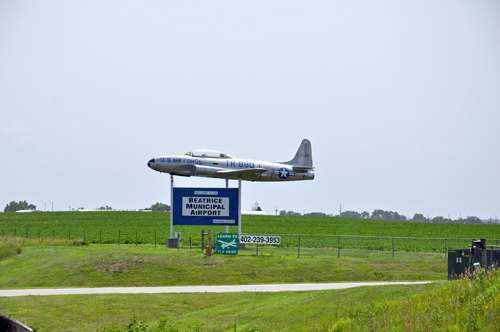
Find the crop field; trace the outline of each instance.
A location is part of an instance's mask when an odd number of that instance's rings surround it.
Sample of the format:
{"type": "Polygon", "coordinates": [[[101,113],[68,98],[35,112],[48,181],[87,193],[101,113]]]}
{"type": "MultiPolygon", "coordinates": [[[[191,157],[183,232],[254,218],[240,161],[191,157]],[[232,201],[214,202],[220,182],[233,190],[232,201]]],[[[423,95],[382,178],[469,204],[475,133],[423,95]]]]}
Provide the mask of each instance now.
{"type": "MultiPolygon", "coordinates": [[[[391,251],[417,251],[446,252],[446,248],[461,248],[467,246],[473,238],[488,238],[488,245],[496,245],[500,236],[500,225],[442,224],[376,221],[329,217],[257,216],[242,216],[242,233],[253,234],[281,235],[281,246],[247,245],[248,252],[285,253],[296,255],[324,255],[328,256],[339,255],[339,249],[357,249],[391,251]],[[301,252],[297,251],[300,243],[301,252]]],[[[26,238],[51,239],[76,240],[88,243],[119,244],[152,244],[163,245],[170,232],[169,222],[170,214],[161,212],[107,211],[90,212],[0,213],[0,234],[26,238]]],[[[176,226],[174,230],[182,232],[181,248],[201,248],[201,231],[210,229],[216,233],[225,232],[225,226],[176,226]]],[[[230,226],[229,232],[237,233],[237,226],[230,226]]]]}

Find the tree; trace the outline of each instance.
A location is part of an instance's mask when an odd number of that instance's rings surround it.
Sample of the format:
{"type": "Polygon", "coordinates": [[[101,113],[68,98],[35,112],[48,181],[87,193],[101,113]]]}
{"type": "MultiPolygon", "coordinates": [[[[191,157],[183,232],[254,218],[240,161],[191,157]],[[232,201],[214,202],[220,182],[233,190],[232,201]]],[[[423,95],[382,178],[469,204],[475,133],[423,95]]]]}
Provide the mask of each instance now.
{"type": "Polygon", "coordinates": [[[407,220],[405,216],[398,213],[397,212],[380,210],[381,209],[377,209],[375,210],[374,210],[370,218],[370,219],[375,220],[396,221],[405,221],[407,220]]]}
{"type": "Polygon", "coordinates": [[[466,223],[471,224],[480,224],[482,223],[481,219],[475,216],[467,216],[467,218],[465,220],[466,223]]]}
{"type": "Polygon", "coordinates": [[[282,210],[279,215],[282,216],[301,216],[301,214],[297,212],[292,211],[288,211],[288,212],[284,210],[282,210]]]}
{"type": "Polygon", "coordinates": [[[258,202],[255,202],[252,206],[252,211],[262,211],[261,207],[260,207],[258,202]]]}
{"type": "Polygon", "coordinates": [[[312,213],[307,213],[302,216],[320,217],[333,217],[333,215],[324,213],[322,212],[310,212],[312,213]]]}
{"type": "Polygon", "coordinates": [[[423,214],[415,213],[412,219],[413,222],[427,222],[430,221],[426,218],[425,218],[423,214]]]}
{"type": "Polygon", "coordinates": [[[106,205],[106,206],[99,207],[97,210],[108,211],[113,210],[113,208],[109,206],[106,205]]]}
{"type": "Polygon", "coordinates": [[[150,210],[156,212],[160,211],[162,212],[166,212],[170,211],[170,206],[166,204],[158,202],[155,204],[151,205],[151,207],[150,208],[146,208],[146,210],[150,210]]]}
{"type": "Polygon", "coordinates": [[[342,211],[339,216],[345,218],[357,219],[361,219],[361,214],[355,211],[342,211]]]}
{"type": "Polygon", "coordinates": [[[18,201],[20,202],[11,201],[9,204],[8,203],[4,209],[4,212],[13,212],[21,210],[35,210],[36,208],[36,206],[32,204],[28,204],[26,200],[22,201],[18,201]]]}

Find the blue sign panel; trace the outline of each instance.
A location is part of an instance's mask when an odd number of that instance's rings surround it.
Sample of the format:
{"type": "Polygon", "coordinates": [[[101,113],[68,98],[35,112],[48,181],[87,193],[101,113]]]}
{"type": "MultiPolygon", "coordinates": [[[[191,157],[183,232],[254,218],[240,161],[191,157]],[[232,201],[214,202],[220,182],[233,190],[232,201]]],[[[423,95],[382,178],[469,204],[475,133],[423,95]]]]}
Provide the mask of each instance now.
{"type": "Polygon", "coordinates": [[[238,188],[173,188],[173,225],[238,225],[238,188]]]}

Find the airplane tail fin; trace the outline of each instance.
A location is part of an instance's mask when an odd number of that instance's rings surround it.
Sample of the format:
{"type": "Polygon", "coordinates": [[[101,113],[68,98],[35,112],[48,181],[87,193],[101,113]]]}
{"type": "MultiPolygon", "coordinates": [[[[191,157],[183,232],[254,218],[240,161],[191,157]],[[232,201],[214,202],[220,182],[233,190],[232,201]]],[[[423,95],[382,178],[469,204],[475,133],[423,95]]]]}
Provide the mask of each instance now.
{"type": "Polygon", "coordinates": [[[313,168],[312,153],[311,143],[308,139],[304,139],[301,144],[295,156],[291,161],[285,162],[285,164],[299,166],[305,168],[313,168]]]}

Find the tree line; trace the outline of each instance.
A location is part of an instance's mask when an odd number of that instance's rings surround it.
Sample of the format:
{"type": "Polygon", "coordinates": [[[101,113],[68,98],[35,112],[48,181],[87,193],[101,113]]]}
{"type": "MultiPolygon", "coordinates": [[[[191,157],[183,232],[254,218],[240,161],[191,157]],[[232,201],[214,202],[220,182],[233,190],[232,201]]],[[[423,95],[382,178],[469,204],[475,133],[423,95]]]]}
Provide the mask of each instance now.
{"type": "MultiPolygon", "coordinates": [[[[445,223],[480,224],[484,222],[481,219],[475,216],[467,216],[467,218],[452,219],[441,216],[437,216],[433,218],[429,218],[420,213],[415,213],[412,218],[406,216],[393,211],[387,211],[380,209],[375,209],[371,214],[366,211],[361,212],[351,211],[344,211],[337,215],[327,214],[320,212],[315,212],[303,214],[298,212],[281,210],[279,214],[281,216],[311,216],[334,217],[339,217],[355,219],[390,221],[411,222],[420,222],[445,223]]],[[[494,223],[493,221],[489,221],[486,223],[494,223]]]]}
{"type": "Polygon", "coordinates": [[[21,210],[36,210],[36,206],[32,204],[27,204],[29,203],[26,200],[17,202],[15,201],[11,201],[8,205],[7,203],[5,209],[4,207],[4,212],[15,212],[21,210]]]}

